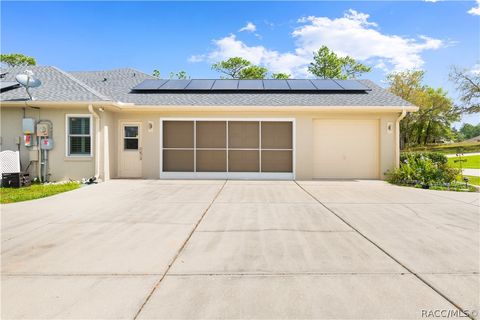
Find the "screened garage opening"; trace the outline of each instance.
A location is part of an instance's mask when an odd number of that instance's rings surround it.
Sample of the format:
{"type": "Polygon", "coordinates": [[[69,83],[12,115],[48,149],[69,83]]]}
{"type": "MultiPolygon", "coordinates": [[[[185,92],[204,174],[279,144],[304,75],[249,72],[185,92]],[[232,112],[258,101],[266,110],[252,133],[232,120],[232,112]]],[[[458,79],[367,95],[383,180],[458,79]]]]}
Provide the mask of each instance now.
{"type": "Polygon", "coordinates": [[[293,179],[294,158],[293,153],[293,120],[240,120],[236,119],[228,120],[217,119],[211,120],[161,120],[161,178],[195,178],[206,179],[211,178],[228,179],[293,179]]]}

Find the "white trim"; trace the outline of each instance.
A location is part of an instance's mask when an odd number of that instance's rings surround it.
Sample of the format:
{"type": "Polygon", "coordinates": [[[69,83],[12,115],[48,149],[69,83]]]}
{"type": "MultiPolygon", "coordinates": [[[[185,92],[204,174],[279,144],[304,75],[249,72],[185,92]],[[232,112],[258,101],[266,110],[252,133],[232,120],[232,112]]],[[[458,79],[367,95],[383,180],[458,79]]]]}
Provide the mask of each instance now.
{"type": "MultiPolygon", "coordinates": [[[[159,170],[160,179],[252,179],[295,180],[296,164],[296,118],[225,118],[221,117],[217,118],[207,117],[209,118],[193,117],[161,117],[159,129],[160,145],[159,170]],[[228,138],[228,122],[235,121],[247,121],[270,122],[292,122],[292,149],[261,149],[261,122],[259,125],[259,149],[251,149],[259,152],[259,162],[261,158],[261,151],[266,151],[270,150],[279,151],[292,151],[292,172],[261,172],[261,161],[259,172],[228,172],[228,138]],[[196,172],[196,151],[194,154],[194,172],[163,172],[163,150],[192,150],[192,148],[163,148],[163,121],[194,121],[194,151],[196,150],[196,121],[225,121],[227,128],[227,143],[226,148],[200,148],[197,150],[227,150],[227,172],[196,172]]],[[[232,148],[232,150],[250,150],[250,148],[232,148]]]]}
{"type": "Polygon", "coordinates": [[[93,150],[95,146],[94,147],[93,138],[93,118],[92,114],[86,113],[84,114],[66,114],[65,117],[65,138],[66,136],[65,143],[66,146],[65,151],[65,156],[68,158],[82,158],[93,157],[93,150]],[[79,155],[81,154],[76,154],[70,155],[70,138],[69,140],[70,135],[69,118],[89,118],[90,144],[90,154],[85,154],[79,155]]]}
{"type": "Polygon", "coordinates": [[[252,180],[294,180],[294,174],[287,172],[245,172],[162,172],[161,175],[161,179],[221,179],[223,180],[228,179],[239,180],[243,179],[252,180]]]}

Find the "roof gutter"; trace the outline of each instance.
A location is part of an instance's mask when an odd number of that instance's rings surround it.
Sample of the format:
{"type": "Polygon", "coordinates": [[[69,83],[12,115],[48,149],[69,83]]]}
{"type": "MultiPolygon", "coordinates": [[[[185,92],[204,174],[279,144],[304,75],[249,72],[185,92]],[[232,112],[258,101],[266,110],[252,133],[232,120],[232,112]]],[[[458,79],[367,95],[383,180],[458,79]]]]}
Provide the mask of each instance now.
{"type": "Polygon", "coordinates": [[[159,112],[187,112],[210,111],[215,112],[220,111],[253,112],[261,111],[276,112],[280,111],[293,112],[377,112],[396,113],[405,111],[408,112],[414,112],[418,111],[418,107],[414,106],[294,106],[265,106],[253,105],[249,106],[241,105],[236,106],[228,105],[139,105],[132,103],[126,103],[118,101],[84,101],[82,102],[72,101],[1,101],[0,105],[7,107],[29,107],[63,108],[70,106],[84,107],[90,105],[107,108],[113,111],[123,111],[134,112],[138,111],[159,112]]]}
{"type": "Polygon", "coordinates": [[[395,139],[395,167],[399,169],[400,163],[400,121],[405,118],[406,114],[407,116],[407,111],[405,107],[403,107],[402,112],[398,118],[396,120],[395,139]]]}

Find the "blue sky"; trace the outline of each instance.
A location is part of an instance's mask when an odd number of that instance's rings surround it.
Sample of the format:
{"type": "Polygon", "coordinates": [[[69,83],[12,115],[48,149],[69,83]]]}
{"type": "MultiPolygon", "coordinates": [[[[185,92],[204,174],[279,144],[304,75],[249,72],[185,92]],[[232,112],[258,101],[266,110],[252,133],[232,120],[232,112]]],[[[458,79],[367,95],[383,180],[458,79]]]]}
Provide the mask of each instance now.
{"type": "MultiPolygon", "coordinates": [[[[305,69],[313,50],[324,43],[340,54],[348,54],[374,67],[372,72],[365,76],[381,84],[388,71],[416,67],[426,70],[426,83],[435,87],[444,87],[456,98],[454,87],[447,79],[450,65],[458,65],[468,68],[480,68],[480,13],[479,4],[473,1],[401,1],[273,2],[35,2],[1,2],[1,49],[4,53],[19,52],[36,57],[40,65],[54,65],[66,70],[95,70],[130,66],[149,73],[158,68],[166,78],[171,71],[186,70],[193,78],[214,78],[219,76],[210,69],[211,63],[232,55],[242,55],[277,72],[288,72],[297,77],[306,77],[305,69]]],[[[478,122],[478,115],[465,118],[468,122],[478,122]]]]}

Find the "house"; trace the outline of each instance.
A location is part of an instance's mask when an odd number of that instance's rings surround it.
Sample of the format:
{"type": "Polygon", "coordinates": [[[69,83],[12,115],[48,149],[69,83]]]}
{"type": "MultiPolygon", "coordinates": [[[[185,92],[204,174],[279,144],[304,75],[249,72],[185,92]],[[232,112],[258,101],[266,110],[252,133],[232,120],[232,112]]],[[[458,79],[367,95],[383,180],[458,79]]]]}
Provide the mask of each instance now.
{"type": "Polygon", "coordinates": [[[30,88],[31,100],[24,87],[15,84],[15,75],[25,73],[25,67],[2,69],[1,116],[1,150],[20,150],[23,171],[28,168],[32,176],[38,176],[45,168],[50,180],[77,179],[96,176],[101,180],[116,178],[134,178],[157,179],[167,178],[292,179],[338,178],[383,179],[386,171],[398,165],[399,153],[399,122],[407,112],[417,111],[416,107],[367,80],[181,80],[162,80],[131,68],[88,72],[67,72],[51,66],[27,67],[42,83],[38,88],[30,88]],[[47,159],[39,158],[39,144],[49,144],[47,159]],[[37,124],[37,129],[26,129],[24,121],[27,125],[37,124]]]}

